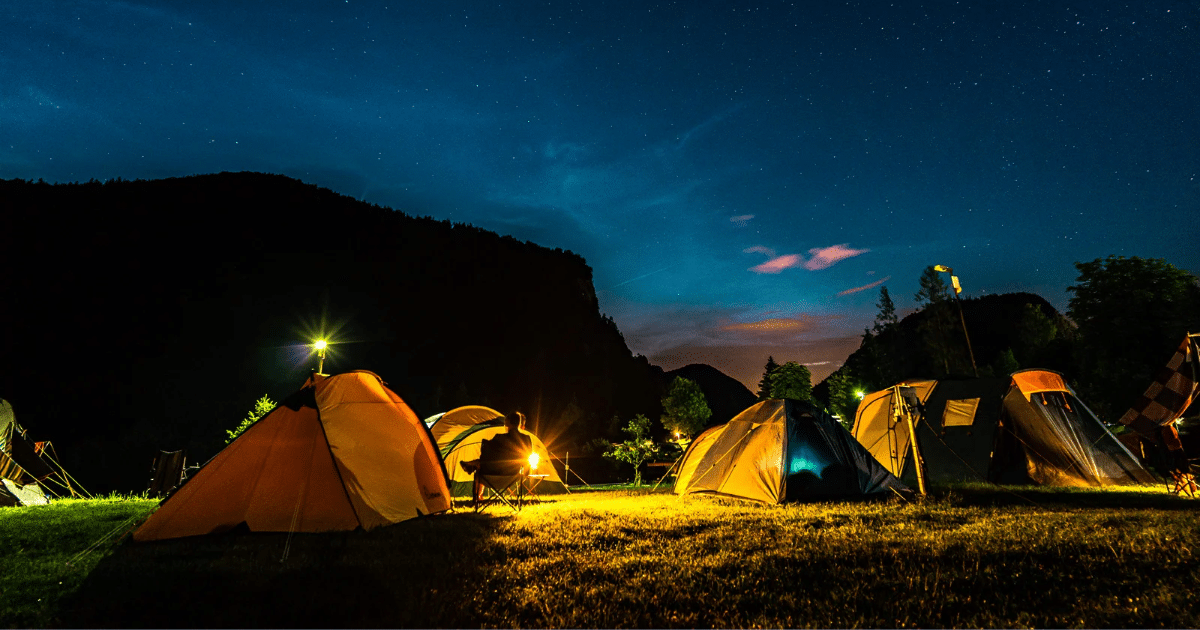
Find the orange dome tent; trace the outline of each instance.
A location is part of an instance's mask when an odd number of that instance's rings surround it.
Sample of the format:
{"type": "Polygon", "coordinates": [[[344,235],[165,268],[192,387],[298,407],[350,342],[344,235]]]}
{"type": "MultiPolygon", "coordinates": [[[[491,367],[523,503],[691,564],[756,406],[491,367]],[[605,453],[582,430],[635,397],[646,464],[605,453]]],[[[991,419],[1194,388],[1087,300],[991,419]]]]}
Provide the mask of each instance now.
{"type": "Polygon", "coordinates": [[[328,377],[314,374],[302,388],[245,431],[165,501],[134,534],[134,540],[145,541],[222,532],[244,523],[252,531],[313,532],[372,528],[450,509],[451,502],[445,473],[430,433],[409,407],[372,372],[356,371],[328,377]]]}

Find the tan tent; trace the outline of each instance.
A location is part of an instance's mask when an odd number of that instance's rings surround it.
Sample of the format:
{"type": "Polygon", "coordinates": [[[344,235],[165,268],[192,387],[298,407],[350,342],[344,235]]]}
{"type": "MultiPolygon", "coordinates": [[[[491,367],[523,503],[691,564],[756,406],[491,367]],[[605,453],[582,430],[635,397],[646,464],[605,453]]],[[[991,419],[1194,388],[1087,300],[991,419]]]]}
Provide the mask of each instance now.
{"type": "Polygon", "coordinates": [[[445,474],[432,439],[413,411],[372,372],[357,371],[328,377],[315,374],[302,388],[249,428],[188,480],[134,533],[134,540],[144,541],[221,532],[243,523],[252,531],[311,532],[373,528],[448,509],[451,505],[445,474]]]}
{"type": "Polygon", "coordinates": [[[753,405],[723,425],[708,429],[694,440],[682,460],[674,488],[674,494],[707,494],[743,498],[772,504],[790,501],[855,499],[871,497],[888,497],[909,490],[885,469],[831,416],[803,401],[775,399],[753,405]]]}
{"type": "Polygon", "coordinates": [[[34,441],[28,437],[26,430],[17,422],[11,403],[0,398],[0,506],[39,505],[48,503],[48,497],[69,496],[79,497],[88,496],[86,492],[59,463],[53,444],[49,441],[34,441]]]}
{"type": "MultiPolygon", "coordinates": [[[[460,462],[479,459],[481,442],[504,432],[503,414],[486,406],[464,406],[427,418],[425,422],[437,443],[450,481],[450,488],[453,496],[468,496],[472,495],[473,475],[468,473],[461,467],[460,462]]],[[[565,491],[565,486],[551,462],[551,456],[543,442],[535,435],[527,431],[521,431],[532,440],[534,452],[538,455],[537,474],[548,475],[537,487],[537,492],[551,494],[565,491]]]]}
{"type": "Polygon", "coordinates": [[[911,420],[927,482],[940,483],[971,481],[1062,486],[1096,486],[1153,482],[1152,476],[1077,397],[1059,373],[1046,370],[1021,370],[1007,377],[933,381],[913,381],[871,394],[860,401],[852,433],[892,473],[911,483],[916,476],[908,427],[911,420]]]}

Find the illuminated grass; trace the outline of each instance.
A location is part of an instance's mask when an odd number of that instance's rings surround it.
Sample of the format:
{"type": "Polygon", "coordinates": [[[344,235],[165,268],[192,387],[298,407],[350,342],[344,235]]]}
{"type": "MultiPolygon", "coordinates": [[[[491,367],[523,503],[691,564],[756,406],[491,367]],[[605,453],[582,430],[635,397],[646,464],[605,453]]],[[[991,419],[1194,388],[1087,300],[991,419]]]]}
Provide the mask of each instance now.
{"type": "Polygon", "coordinates": [[[95,568],[74,599],[58,606],[54,626],[516,627],[1200,627],[1190,594],[1200,574],[1196,519],[1200,502],[1167,496],[1159,489],[1075,491],[1026,489],[958,488],[941,498],[918,503],[856,503],[761,506],[737,501],[625,490],[557,495],[518,514],[499,507],[414,520],[369,532],[294,535],[242,533],[145,544],[124,544],[95,568]]]}
{"type": "Polygon", "coordinates": [[[0,624],[4,627],[42,627],[50,623],[64,596],[73,592],[107,552],[107,546],[88,552],[94,543],[119,535],[152,510],[158,501],[114,496],[105,499],[89,500],[58,500],[49,505],[20,508],[0,508],[0,624]]]}

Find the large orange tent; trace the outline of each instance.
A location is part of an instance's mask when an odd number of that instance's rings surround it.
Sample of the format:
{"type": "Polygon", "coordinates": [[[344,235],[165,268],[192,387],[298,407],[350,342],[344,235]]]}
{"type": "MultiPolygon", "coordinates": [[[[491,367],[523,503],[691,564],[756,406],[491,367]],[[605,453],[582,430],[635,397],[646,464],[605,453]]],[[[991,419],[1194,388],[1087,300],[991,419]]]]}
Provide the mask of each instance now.
{"type": "Polygon", "coordinates": [[[245,431],[164,502],[133,535],[135,540],[146,541],[226,531],[244,522],[251,531],[310,532],[372,528],[450,509],[451,502],[444,469],[430,434],[411,409],[372,372],[356,371],[328,377],[314,374],[302,388],[245,431]]]}

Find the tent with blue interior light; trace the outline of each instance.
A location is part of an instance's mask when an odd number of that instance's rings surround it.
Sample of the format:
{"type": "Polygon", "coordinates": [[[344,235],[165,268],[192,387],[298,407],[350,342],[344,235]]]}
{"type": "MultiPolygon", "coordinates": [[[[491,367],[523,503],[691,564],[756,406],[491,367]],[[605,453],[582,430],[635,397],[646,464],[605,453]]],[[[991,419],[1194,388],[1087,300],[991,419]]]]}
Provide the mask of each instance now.
{"type": "MultiPolygon", "coordinates": [[[[473,474],[466,472],[459,463],[479,459],[482,442],[505,432],[504,415],[486,406],[472,405],[457,408],[432,416],[424,421],[431,433],[441,454],[450,483],[450,490],[453,496],[472,496],[473,474]]],[[[566,492],[565,485],[552,464],[552,456],[545,445],[537,435],[523,429],[521,433],[530,438],[533,446],[530,463],[535,475],[543,475],[535,490],[540,494],[550,494],[566,492]]]]}
{"type": "Polygon", "coordinates": [[[774,504],[794,501],[839,500],[894,496],[911,492],[903,483],[884,468],[831,416],[806,401],[774,399],[757,403],[724,424],[706,430],[693,441],[682,459],[673,492],[678,495],[703,494],[741,498],[774,504]]]}
{"type": "Polygon", "coordinates": [[[931,483],[981,482],[1059,486],[1098,486],[1152,483],[1155,477],[1126,449],[1076,395],[1059,372],[1031,368],[1004,377],[910,381],[865,396],[856,413],[852,434],[890,471],[908,482],[931,483]]]}

